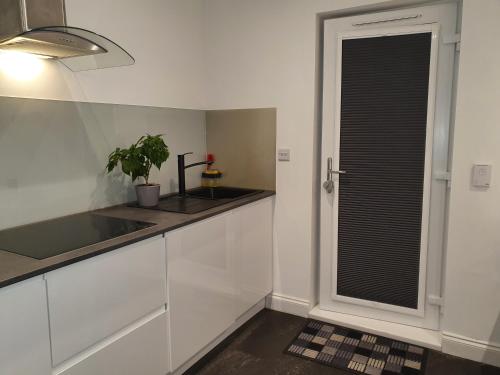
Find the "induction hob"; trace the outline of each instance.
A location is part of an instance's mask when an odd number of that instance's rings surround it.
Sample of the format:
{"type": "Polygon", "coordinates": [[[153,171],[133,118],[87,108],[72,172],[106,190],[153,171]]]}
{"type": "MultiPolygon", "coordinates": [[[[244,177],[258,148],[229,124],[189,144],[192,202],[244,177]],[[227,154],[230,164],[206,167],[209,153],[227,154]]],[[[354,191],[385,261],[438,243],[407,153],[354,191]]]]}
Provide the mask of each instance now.
{"type": "Polygon", "coordinates": [[[40,260],[120,236],[155,225],[151,223],[104,216],[90,213],[82,213],[61,218],[54,219],[0,231],[0,250],[6,251],[40,260]]]}

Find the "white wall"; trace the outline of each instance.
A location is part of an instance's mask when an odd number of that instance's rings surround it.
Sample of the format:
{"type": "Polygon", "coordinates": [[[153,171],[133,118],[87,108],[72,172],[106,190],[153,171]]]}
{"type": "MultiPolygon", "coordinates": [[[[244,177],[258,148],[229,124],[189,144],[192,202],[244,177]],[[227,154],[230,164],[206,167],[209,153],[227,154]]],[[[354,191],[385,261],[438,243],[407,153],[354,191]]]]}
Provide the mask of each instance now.
{"type": "Polygon", "coordinates": [[[64,100],[144,105],[180,108],[204,108],[203,73],[202,17],[203,0],[66,0],[68,25],[86,28],[109,38],[125,48],[137,60],[133,66],[74,73],[56,62],[44,62],[44,70],[41,76],[33,81],[19,82],[0,73],[0,96],[10,96],[64,100]]]}
{"type": "MultiPolygon", "coordinates": [[[[497,354],[489,353],[484,359],[500,366],[500,177],[500,25],[499,18],[500,12],[500,0],[465,0],[463,6],[462,37],[459,72],[451,189],[446,276],[445,309],[443,328],[447,333],[495,345],[499,348],[497,354]],[[474,163],[492,163],[494,172],[492,186],[487,191],[471,188],[471,168],[474,163]]],[[[469,347],[469,355],[477,352],[469,347]]]]}
{"type": "Polygon", "coordinates": [[[366,0],[207,0],[205,41],[206,51],[207,106],[212,109],[267,107],[277,107],[277,148],[291,148],[291,162],[277,162],[277,191],[275,225],[276,239],[274,273],[274,293],[285,297],[284,304],[289,300],[303,305],[306,312],[312,296],[313,226],[313,190],[315,111],[316,18],[317,13],[377,2],[366,0]]]}

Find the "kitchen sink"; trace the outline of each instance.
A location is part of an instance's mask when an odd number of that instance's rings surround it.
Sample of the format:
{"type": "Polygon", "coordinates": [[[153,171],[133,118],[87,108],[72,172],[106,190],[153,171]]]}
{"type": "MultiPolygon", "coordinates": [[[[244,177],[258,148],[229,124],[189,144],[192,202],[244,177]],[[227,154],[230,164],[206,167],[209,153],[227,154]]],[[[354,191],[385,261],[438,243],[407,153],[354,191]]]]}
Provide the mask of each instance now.
{"type": "MultiPolygon", "coordinates": [[[[187,190],[185,196],[174,194],[168,195],[161,198],[157,206],[147,208],[149,209],[179,213],[192,214],[207,210],[238,199],[262,192],[262,190],[249,189],[241,188],[223,187],[210,188],[206,187],[201,187],[187,190]]],[[[137,202],[130,205],[138,208],[137,202]]]]}
{"type": "Polygon", "coordinates": [[[248,189],[244,188],[220,187],[211,188],[209,187],[200,187],[187,191],[187,195],[189,196],[201,198],[214,200],[225,199],[232,199],[239,198],[261,192],[261,190],[248,189]]]}

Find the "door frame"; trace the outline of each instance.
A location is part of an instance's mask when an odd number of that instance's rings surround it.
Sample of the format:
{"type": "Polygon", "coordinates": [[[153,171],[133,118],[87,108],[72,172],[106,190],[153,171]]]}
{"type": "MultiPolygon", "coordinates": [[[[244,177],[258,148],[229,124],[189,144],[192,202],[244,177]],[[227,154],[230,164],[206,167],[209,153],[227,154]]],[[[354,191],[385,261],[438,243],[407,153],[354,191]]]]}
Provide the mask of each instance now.
{"type": "Polygon", "coordinates": [[[439,296],[441,292],[442,275],[441,270],[443,251],[447,181],[440,180],[448,165],[448,148],[452,102],[453,72],[456,46],[444,44],[444,39],[456,31],[457,4],[450,3],[403,9],[325,20],[324,31],[323,72],[323,88],[321,158],[321,184],[326,176],[326,159],[332,156],[334,160],[334,169],[338,170],[339,162],[333,150],[339,148],[340,116],[340,80],[336,79],[341,71],[341,50],[339,40],[358,37],[390,35],[408,33],[430,32],[434,34],[431,44],[431,62],[429,74],[430,83],[427,122],[424,192],[422,211],[422,226],[421,247],[425,250],[429,247],[432,252],[420,251],[420,266],[424,273],[420,273],[419,284],[418,309],[413,309],[336,295],[336,268],[337,258],[336,247],[338,213],[333,210],[334,200],[338,198],[338,177],[334,177],[335,187],[335,194],[329,194],[322,188],[320,195],[320,278],[319,308],[332,311],[432,329],[439,329],[439,306],[431,304],[429,296],[439,296]],[[436,101],[440,109],[436,112],[436,101]],[[331,250],[335,244],[335,254],[331,250]],[[335,64],[334,68],[327,66],[335,64]],[[434,156],[432,150],[437,151],[434,156]]]}

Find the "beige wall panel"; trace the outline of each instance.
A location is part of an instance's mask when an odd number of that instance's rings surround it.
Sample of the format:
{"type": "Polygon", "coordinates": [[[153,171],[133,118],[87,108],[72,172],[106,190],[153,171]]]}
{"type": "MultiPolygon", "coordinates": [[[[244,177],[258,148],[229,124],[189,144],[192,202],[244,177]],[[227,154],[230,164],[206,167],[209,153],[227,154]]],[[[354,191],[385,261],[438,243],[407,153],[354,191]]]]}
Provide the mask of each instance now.
{"type": "Polygon", "coordinates": [[[215,155],[216,160],[215,167],[224,172],[224,178],[222,184],[226,186],[253,188],[275,190],[276,170],[276,110],[272,107],[262,109],[247,109],[207,111],[206,117],[207,131],[207,151],[215,155]]]}

